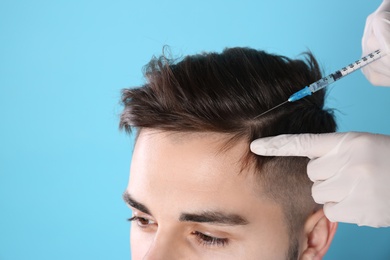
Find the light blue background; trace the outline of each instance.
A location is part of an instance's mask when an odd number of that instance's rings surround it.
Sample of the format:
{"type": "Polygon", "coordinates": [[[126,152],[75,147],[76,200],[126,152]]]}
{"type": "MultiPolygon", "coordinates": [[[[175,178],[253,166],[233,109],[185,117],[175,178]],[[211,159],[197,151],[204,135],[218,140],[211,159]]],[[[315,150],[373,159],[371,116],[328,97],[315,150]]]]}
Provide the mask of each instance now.
{"type": "MultiPolygon", "coordinates": [[[[0,260],[39,259],[129,259],[129,225],[125,220],[132,214],[120,198],[126,186],[133,142],[131,138],[118,131],[120,89],[143,83],[141,68],[155,55],[161,54],[163,45],[170,45],[173,53],[178,56],[205,51],[220,51],[225,47],[248,46],[294,57],[309,48],[317,57],[328,74],[361,56],[361,40],[366,16],[380,4],[379,0],[354,1],[350,0],[304,1],[252,0],[144,1],[54,1],[0,0],[0,260]]],[[[329,95],[329,106],[338,109],[337,117],[341,131],[367,131],[389,134],[390,89],[371,86],[361,73],[357,73],[335,84],[329,95]]],[[[341,224],[326,259],[390,259],[390,229],[373,229],[341,224]]]]}

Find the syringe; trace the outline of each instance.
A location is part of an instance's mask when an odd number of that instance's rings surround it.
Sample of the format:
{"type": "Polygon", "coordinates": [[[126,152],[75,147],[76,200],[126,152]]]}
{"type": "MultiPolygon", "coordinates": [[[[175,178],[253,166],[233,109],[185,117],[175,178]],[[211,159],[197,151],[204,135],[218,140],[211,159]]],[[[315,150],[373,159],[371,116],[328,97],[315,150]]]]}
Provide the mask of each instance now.
{"type": "Polygon", "coordinates": [[[305,87],[299,91],[291,95],[288,100],[274,107],[255,117],[257,118],[283,105],[288,102],[294,102],[314,93],[319,90],[324,88],[336,81],[363,67],[380,58],[386,54],[381,52],[381,50],[377,50],[365,56],[353,63],[325,77],[324,77],[317,81],[305,87]]]}

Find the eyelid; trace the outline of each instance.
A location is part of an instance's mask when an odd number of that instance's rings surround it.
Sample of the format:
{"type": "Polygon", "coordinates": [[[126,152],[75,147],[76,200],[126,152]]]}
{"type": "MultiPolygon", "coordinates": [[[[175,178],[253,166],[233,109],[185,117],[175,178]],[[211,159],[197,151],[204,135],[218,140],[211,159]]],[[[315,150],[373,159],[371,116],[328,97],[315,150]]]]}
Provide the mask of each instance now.
{"type": "Polygon", "coordinates": [[[137,216],[134,215],[132,218],[128,219],[129,223],[130,221],[132,225],[134,224],[138,228],[144,232],[154,232],[157,230],[158,226],[156,222],[148,218],[137,216]]]}
{"type": "Polygon", "coordinates": [[[202,233],[206,235],[213,236],[220,238],[231,238],[235,232],[236,234],[237,232],[236,226],[217,226],[212,224],[204,223],[198,223],[194,225],[193,224],[192,229],[202,233]]]}
{"type": "Polygon", "coordinates": [[[146,220],[150,222],[150,223],[146,225],[152,225],[156,224],[156,222],[148,218],[137,216],[134,215],[134,216],[128,219],[128,221],[132,222],[133,221],[137,221],[146,220]]]}
{"type": "Polygon", "coordinates": [[[152,216],[142,211],[138,210],[138,209],[131,206],[129,206],[134,215],[141,217],[149,218],[153,218],[152,216]]]}
{"type": "Polygon", "coordinates": [[[196,236],[196,239],[199,244],[206,247],[222,247],[227,246],[228,242],[229,244],[229,239],[227,238],[216,237],[209,234],[204,233],[197,231],[195,231],[191,233],[192,235],[196,236]]]}
{"type": "MultiPolygon", "coordinates": [[[[151,221],[155,224],[158,222],[151,216],[137,209],[130,206],[131,210],[132,210],[133,214],[132,218],[143,218],[151,221]]],[[[130,222],[131,217],[130,219],[128,219],[130,222]]]]}
{"type": "Polygon", "coordinates": [[[230,227],[217,227],[217,228],[213,225],[209,225],[205,223],[198,223],[194,225],[190,228],[194,231],[191,232],[192,235],[196,235],[196,239],[199,244],[206,247],[218,247],[227,246],[231,241],[235,239],[236,235],[233,234],[237,233],[230,227]],[[201,240],[203,235],[214,239],[215,244],[211,244],[201,240]]]}

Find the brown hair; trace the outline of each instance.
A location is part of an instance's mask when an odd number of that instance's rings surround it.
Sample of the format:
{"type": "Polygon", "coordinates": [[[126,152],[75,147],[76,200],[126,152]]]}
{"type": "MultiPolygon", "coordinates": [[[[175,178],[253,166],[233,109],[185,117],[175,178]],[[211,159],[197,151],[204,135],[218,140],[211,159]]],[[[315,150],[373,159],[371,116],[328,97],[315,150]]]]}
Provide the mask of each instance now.
{"type": "Polygon", "coordinates": [[[310,96],[294,103],[289,103],[261,117],[256,116],[276,105],[287,100],[290,95],[311,83],[321,78],[319,67],[312,53],[304,53],[305,60],[293,59],[248,48],[229,48],[220,53],[205,53],[186,57],[180,61],[169,60],[165,57],[155,58],[146,66],[145,73],[148,82],[141,87],[122,90],[122,99],[124,110],[121,116],[120,127],[130,132],[133,127],[140,129],[144,127],[177,132],[212,132],[227,133],[234,139],[245,139],[248,143],[248,162],[255,162],[265,191],[274,200],[282,204],[290,231],[295,232],[300,230],[307,217],[317,207],[310,194],[311,183],[306,174],[307,158],[287,157],[262,157],[251,154],[249,150],[249,143],[257,138],[284,134],[335,132],[336,128],[334,117],[331,111],[324,110],[325,91],[321,90],[310,96]]]}

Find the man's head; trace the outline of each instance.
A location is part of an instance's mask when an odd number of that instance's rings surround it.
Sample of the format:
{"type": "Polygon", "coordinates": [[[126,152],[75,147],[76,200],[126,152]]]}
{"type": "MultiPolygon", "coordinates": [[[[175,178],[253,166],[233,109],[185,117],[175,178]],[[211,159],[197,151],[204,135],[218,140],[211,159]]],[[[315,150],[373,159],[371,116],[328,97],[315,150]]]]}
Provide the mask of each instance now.
{"type": "Polygon", "coordinates": [[[311,183],[306,174],[307,158],[289,157],[261,157],[250,153],[248,144],[256,138],[282,134],[334,132],[336,127],[333,115],[323,109],[325,92],[321,91],[300,101],[288,104],[262,117],[256,116],[287,99],[293,93],[321,77],[317,63],[311,55],[307,54],[307,61],[294,60],[246,48],[227,49],[220,54],[210,53],[187,57],[178,63],[163,58],[153,59],[146,68],[147,83],[139,88],[123,90],[122,100],[125,108],[122,114],[120,126],[127,130],[138,129],[138,136],[133,155],[129,185],[124,197],[134,210],[135,220],[132,226],[131,242],[134,260],[144,257],[168,259],[219,259],[295,259],[302,256],[323,255],[328,247],[337,226],[326,221],[320,206],[315,204],[310,195],[311,183]]]}

